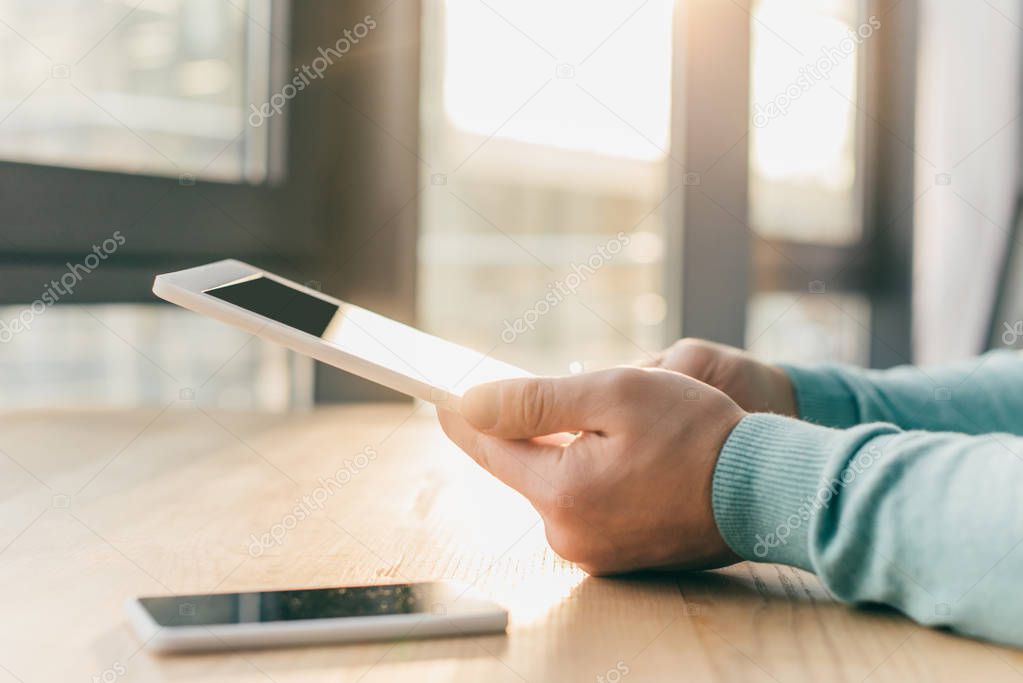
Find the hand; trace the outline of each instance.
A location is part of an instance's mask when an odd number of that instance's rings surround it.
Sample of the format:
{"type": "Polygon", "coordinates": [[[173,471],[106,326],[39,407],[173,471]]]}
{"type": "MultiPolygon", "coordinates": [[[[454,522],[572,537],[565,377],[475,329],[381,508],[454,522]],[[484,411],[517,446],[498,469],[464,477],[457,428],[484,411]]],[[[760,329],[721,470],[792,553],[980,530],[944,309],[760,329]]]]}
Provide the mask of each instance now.
{"type": "Polygon", "coordinates": [[[740,349],[699,339],[686,338],[678,341],[655,358],[638,364],[642,367],[657,367],[685,374],[719,389],[732,398],[743,409],[750,412],[771,412],[798,418],[798,412],[791,383],[785,372],[778,367],[759,362],[740,349]]]}
{"type": "Polygon", "coordinates": [[[740,561],[719,536],[711,506],[711,482],[716,461],[723,442],[746,413],[722,392],[678,373],[656,369],[619,368],[569,377],[506,380],[474,387],[463,396],[459,413],[440,409],[439,417],[446,434],[484,468],[528,498],[541,515],[552,550],[592,574],[608,574],[643,568],[706,568],[740,561]]]}

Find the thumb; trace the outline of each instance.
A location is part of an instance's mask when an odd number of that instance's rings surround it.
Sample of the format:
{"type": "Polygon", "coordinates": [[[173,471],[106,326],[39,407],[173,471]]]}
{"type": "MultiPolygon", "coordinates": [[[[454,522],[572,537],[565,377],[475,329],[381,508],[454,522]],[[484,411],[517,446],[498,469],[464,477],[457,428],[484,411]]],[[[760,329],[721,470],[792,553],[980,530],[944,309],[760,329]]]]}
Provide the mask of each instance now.
{"type": "Polygon", "coordinates": [[[460,412],[475,428],[490,435],[508,439],[523,439],[565,432],[582,431],[599,432],[607,430],[605,390],[607,383],[607,371],[573,376],[512,379],[488,383],[471,388],[462,398],[460,412]]]}

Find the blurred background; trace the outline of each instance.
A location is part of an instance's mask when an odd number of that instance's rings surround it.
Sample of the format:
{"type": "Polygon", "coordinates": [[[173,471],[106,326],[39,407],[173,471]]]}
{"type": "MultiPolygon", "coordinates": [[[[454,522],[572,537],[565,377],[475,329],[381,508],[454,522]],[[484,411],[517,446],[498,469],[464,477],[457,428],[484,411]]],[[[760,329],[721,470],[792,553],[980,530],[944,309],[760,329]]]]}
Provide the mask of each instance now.
{"type": "Polygon", "coordinates": [[[539,373],[567,373],[638,360],[685,334],[741,345],[766,360],[844,362],[877,367],[967,357],[995,342],[1014,346],[1015,321],[999,291],[1017,219],[1023,7],[1007,0],[968,3],[957,0],[639,0],[622,3],[456,0],[387,0],[345,3],[277,0],[0,0],[0,370],[2,407],[199,403],[223,408],[289,410],[329,401],[395,398],[387,392],[186,311],[156,302],[149,292],[153,274],[226,257],[241,258],[539,373]],[[53,288],[69,272],[74,287],[53,288]]]}

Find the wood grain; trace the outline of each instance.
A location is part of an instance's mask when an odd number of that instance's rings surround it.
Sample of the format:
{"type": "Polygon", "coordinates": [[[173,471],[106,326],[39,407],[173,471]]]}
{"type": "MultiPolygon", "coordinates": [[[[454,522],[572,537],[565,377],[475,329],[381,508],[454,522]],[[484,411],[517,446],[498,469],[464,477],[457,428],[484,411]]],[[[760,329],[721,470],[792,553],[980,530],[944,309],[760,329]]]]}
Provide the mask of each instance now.
{"type": "Polygon", "coordinates": [[[949,681],[965,679],[1023,681],[1023,654],[922,628],[888,610],[855,610],[834,603],[813,575],[782,566],[741,564],[719,572],[593,579],[550,553],[537,515],[518,496],[489,477],[445,440],[427,406],[353,406],[285,416],[214,412],[180,402],[164,410],[28,412],[0,417],[0,583],[4,592],[0,639],[0,682],[15,681],[366,681],[483,681],[487,683],[565,681],[949,681]],[[463,580],[510,608],[508,635],[184,656],[156,656],[139,643],[122,618],[122,602],[134,595],[439,579],[463,580]],[[277,542],[259,543],[259,537],[285,522],[289,527],[277,542]],[[294,508],[305,500],[309,514],[299,520],[294,508]]]}

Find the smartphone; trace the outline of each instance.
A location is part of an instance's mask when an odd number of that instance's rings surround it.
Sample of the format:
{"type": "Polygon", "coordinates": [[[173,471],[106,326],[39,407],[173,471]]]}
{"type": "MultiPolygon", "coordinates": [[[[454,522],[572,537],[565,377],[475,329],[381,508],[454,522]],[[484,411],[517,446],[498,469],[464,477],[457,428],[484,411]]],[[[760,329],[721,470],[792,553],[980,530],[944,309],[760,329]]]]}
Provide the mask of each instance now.
{"type": "Polygon", "coordinates": [[[155,276],[153,291],[160,298],[234,326],[298,352],[403,393],[436,404],[456,409],[461,396],[471,387],[487,381],[530,376],[528,372],[479,352],[439,338],[237,260],[223,260],[193,268],[155,276]]]}
{"type": "Polygon", "coordinates": [[[430,637],[503,632],[507,625],[507,612],[500,606],[477,595],[462,585],[450,582],[415,583],[218,594],[141,597],[126,602],[127,617],[141,640],[152,651],[164,653],[430,637]]]}

